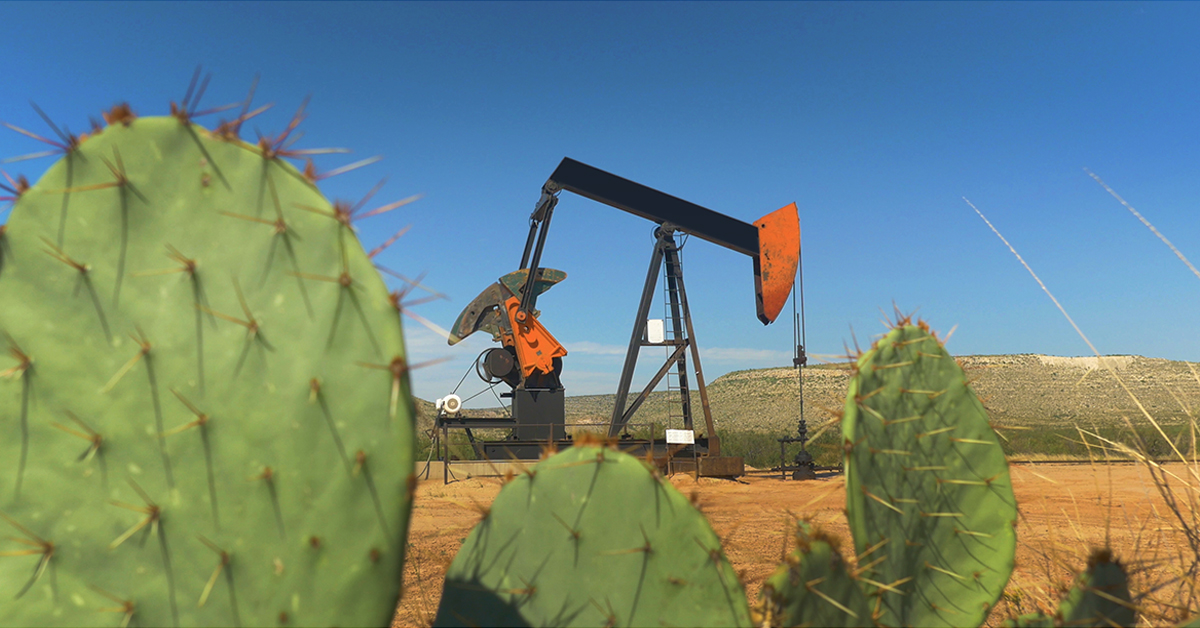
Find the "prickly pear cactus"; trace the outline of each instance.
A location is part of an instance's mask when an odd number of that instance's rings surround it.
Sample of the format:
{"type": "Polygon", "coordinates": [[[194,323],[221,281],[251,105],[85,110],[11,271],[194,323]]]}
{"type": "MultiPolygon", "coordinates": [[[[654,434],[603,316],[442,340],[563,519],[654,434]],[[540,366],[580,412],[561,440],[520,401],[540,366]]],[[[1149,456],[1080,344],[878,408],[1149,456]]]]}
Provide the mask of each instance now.
{"type": "Polygon", "coordinates": [[[1060,613],[1068,625],[1113,626],[1135,626],[1137,616],[1130,595],[1127,575],[1122,565],[1113,558],[1110,550],[1101,549],[1093,552],[1088,561],[1088,569],[1081,575],[1077,584],[1068,594],[1061,605],[1060,613]]]}
{"type": "Polygon", "coordinates": [[[843,423],[846,452],[847,514],[860,564],[870,565],[860,576],[873,582],[865,590],[880,600],[877,622],[889,626],[979,626],[1001,594],[1013,568],[1017,512],[1006,461],[983,407],[967,383],[964,372],[925,325],[901,322],[859,359],[847,393],[843,423]]]}
{"type": "Polygon", "coordinates": [[[484,517],[468,537],[448,571],[435,626],[747,626],[750,620],[744,591],[706,519],[679,492],[635,457],[596,445],[577,445],[532,467],[503,488],[484,517]]]}
{"type": "Polygon", "coordinates": [[[1119,561],[1114,560],[1109,549],[1096,549],[1089,558],[1087,570],[1079,575],[1077,582],[1068,592],[1054,617],[1038,613],[1023,616],[1005,624],[1023,628],[1063,626],[1096,627],[1119,626],[1132,626],[1136,624],[1137,616],[1128,586],[1128,576],[1119,561]]]}
{"type": "Polygon", "coordinates": [[[1128,586],[1128,577],[1122,565],[1113,558],[1110,550],[1101,549],[1093,551],[1088,561],[1088,567],[1061,605],[1060,612],[1066,625],[1079,626],[1133,626],[1136,622],[1136,615],[1128,586]]]}
{"type": "Polygon", "coordinates": [[[765,603],[766,614],[763,624],[774,626],[873,627],[870,601],[860,588],[865,584],[847,565],[838,547],[838,541],[819,530],[815,531],[801,521],[797,533],[797,548],[764,584],[760,593],[765,603]]]}
{"type": "Polygon", "coordinates": [[[285,161],[284,137],[247,145],[225,126],[214,133],[192,123],[181,109],[172,117],[136,118],[126,109],[113,111],[106,128],[65,146],[65,154],[33,187],[19,191],[3,238],[0,299],[0,625],[378,625],[390,622],[398,593],[413,484],[412,409],[399,319],[382,281],[350,229],[345,208],[334,209],[307,177],[285,161]]]}

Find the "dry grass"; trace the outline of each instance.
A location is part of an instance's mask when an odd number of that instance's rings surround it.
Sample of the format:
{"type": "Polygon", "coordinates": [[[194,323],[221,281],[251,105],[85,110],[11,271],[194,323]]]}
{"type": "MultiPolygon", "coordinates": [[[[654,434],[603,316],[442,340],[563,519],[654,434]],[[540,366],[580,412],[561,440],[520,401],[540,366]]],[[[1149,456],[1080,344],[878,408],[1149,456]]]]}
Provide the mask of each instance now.
{"type": "MultiPolygon", "coordinates": [[[[1143,623],[1150,625],[1175,624],[1185,622],[1200,612],[1200,465],[1196,453],[1197,420],[1188,406],[1176,397],[1186,416],[1191,458],[1185,455],[1123,377],[1115,361],[1104,358],[1034,271],[992,224],[970,201],[963,198],[1002,241],[1034,279],[1093,352],[1099,365],[1111,375],[1142,416],[1170,446],[1171,465],[1161,463],[1145,438],[1141,437],[1128,416],[1123,417],[1133,437],[1129,442],[1120,442],[1083,429],[1078,429],[1080,441],[1087,446],[1093,465],[1114,455],[1136,459],[1148,471],[1163,508],[1155,508],[1150,516],[1124,520],[1123,530],[1132,537],[1132,558],[1126,565],[1130,572],[1130,587],[1134,603],[1143,623]]],[[[1045,577],[1039,585],[1058,584],[1055,570],[1063,567],[1062,554],[1071,545],[1069,539],[1066,545],[1054,543],[1044,550],[1045,577]]],[[[1187,258],[1147,220],[1098,177],[1089,171],[1090,175],[1156,235],[1200,278],[1200,274],[1187,258]]],[[[1014,577],[1004,595],[1004,603],[1020,611],[1028,589],[1014,577]]],[[[1028,602],[1048,611],[1051,597],[1046,586],[1034,587],[1028,602]]],[[[1113,546],[1112,530],[1114,516],[1111,511],[1105,522],[1104,548],[1113,546]]],[[[1093,545],[1094,541],[1084,538],[1075,525],[1078,544],[1093,545]]],[[[1200,374],[1188,363],[1196,383],[1200,385],[1200,374]]],[[[1108,488],[1111,508],[1113,487],[1110,480],[1108,488]]]]}

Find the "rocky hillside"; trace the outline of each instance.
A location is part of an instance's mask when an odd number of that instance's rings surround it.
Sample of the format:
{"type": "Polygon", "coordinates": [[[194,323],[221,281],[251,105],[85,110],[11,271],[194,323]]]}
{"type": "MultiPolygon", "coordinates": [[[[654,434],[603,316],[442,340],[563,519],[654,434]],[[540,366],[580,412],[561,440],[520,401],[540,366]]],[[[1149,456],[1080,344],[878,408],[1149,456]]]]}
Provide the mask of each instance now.
{"type": "MultiPolygon", "coordinates": [[[[1096,357],[1063,357],[1023,354],[987,356],[964,356],[958,357],[996,425],[1046,426],[1107,425],[1122,421],[1122,415],[1142,423],[1140,411],[1096,357]]],[[[799,410],[799,389],[796,371],[790,367],[731,372],[710,383],[708,389],[714,419],[720,429],[783,432],[793,432],[799,410]]],[[[1200,365],[1136,356],[1112,356],[1104,358],[1155,418],[1166,423],[1179,423],[1200,404],[1200,365]]],[[[810,425],[832,416],[843,404],[849,373],[847,364],[807,366],[804,373],[805,413],[810,425]]],[[[607,423],[612,411],[614,395],[567,397],[568,423],[607,423]]],[[[638,412],[634,422],[663,424],[669,420],[668,393],[654,393],[638,412]]],[[[424,418],[432,417],[432,403],[419,401],[424,418]]],[[[471,412],[474,416],[500,415],[501,409],[471,412]]],[[[693,393],[693,402],[699,417],[699,398],[693,393]]],[[[679,414],[676,405],[669,414],[679,414]]]]}

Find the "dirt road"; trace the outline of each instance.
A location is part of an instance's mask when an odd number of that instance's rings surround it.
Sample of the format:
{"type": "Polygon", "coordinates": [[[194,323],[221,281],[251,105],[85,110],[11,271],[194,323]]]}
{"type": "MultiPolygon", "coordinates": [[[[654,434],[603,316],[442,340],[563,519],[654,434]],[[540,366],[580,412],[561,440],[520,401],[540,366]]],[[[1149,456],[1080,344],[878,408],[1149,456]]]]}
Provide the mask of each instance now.
{"type": "MultiPolygon", "coordinates": [[[[1134,583],[1136,591],[1169,577],[1171,566],[1163,561],[1184,551],[1183,541],[1172,529],[1173,522],[1147,471],[1139,465],[1080,466],[1014,465],[1010,471],[1022,517],[1018,524],[1017,569],[988,624],[997,625],[1006,617],[1047,607],[1062,594],[1057,590],[1085,565],[1089,548],[1103,546],[1108,537],[1118,559],[1138,569],[1134,583]]],[[[671,482],[683,493],[698,492],[699,505],[722,540],[729,559],[741,575],[752,604],[757,598],[761,582],[775,569],[785,551],[793,549],[792,527],[797,516],[807,518],[846,540],[845,547],[852,547],[844,515],[845,493],[843,477],[831,476],[808,482],[783,482],[776,476],[753,475],[734,481],[675,475],[671,482]]],[[[499,479],[469,479],[445,485],[438,479],[420,484],[409,539],[409,556],[405,568],[406,591],[392,626],[430,626],[436,611],[445,572],[465,538],[480,517],[481,508],[490,504],[500,489],[499,479]]],[[[1167,596],[1173,587],[1166,588],[1159,597],[1167,596]]]]}

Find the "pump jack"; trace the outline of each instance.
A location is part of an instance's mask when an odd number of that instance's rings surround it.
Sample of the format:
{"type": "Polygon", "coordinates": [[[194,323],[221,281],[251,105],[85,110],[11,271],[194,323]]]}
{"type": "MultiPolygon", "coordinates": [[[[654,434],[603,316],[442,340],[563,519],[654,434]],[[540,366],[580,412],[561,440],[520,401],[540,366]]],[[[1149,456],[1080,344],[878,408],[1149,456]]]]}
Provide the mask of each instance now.
{"type": "MultiPolygon", "coordinates": [[[[542,253],[559,192],[565,190],[656,222],[654,249],[624,363],[608,433],[610,437],[627,436],[626,429],[633,415],[673,366],[678,373],[684,429],[695,430],[686,357],[690,354],[704,422],[704,436],[695,439],[694,452],[702,456],[697,472],[707,475],[741,475],[741,459],[720,457],[720,441],[713,423],[685,291],[677,234],[691,235],[752,257],[757,318],[765,325],[777,319],[792,289],[800,252],[800,227],[794,202],[750,224],[565,157],[543,187],[530,221],[529,231],[519,268],[487,288],[465,308],[454,323],[449,340],[451,346],[478,330],[489,332],[503,346],[486,350],[475,363],[478,374],[489,384],[507,383],[513,390],[500,396],[512,398],[511,419],[470,418],[459,415],[457,397],[440,411],[436,427],[465,429],[478,428],[512,427],[508,440],[476,443],[477,449],[489,459],[536,458],[548,440],[569,447],[565,426],[564,389],[559,379],[566,350],[538,320],[537,296],[567,277],[563,271],[541,267],[542,253]],[[636,398],[626,403],[640,349],[649,346],[674,347],[668,359],[636,398]],[[649,338],[647,332],[647,318],[659,275],[665,266],[672,338],[649,338]]],[[[670,449],[662,442],[642,442],[658,452],[670,449]]]]}

